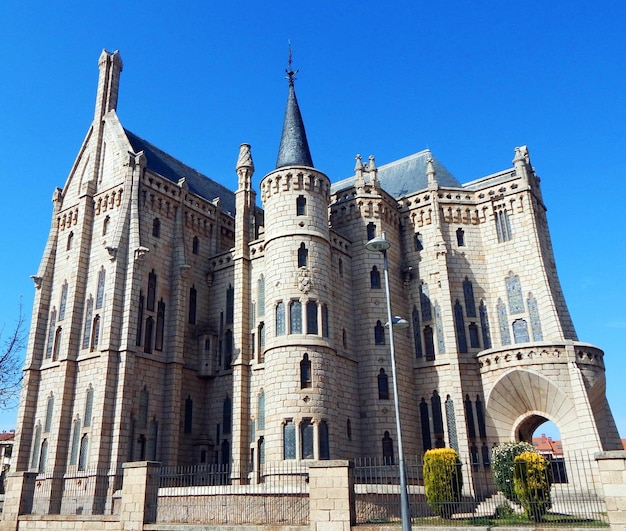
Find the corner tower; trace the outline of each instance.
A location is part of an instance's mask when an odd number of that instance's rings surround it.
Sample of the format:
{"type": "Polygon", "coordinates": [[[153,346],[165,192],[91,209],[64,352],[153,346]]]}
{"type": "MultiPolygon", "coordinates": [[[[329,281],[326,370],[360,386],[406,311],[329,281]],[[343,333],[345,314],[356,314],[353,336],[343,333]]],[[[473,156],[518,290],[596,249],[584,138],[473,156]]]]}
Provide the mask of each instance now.
{"type": "Polygon", "coordinates": [[[331,253],[328,213],[330,197],[330,181],[326,175],[314,168],[294,87],[294,72],[288,69],[289,91],[276,169],[264,177],[260,183],[261,197],[265,213],[265,313],[267,321],[264,357],[265,374],[264,383],[265,409],[264,454],[267,461],[287,459],[329,459],[329,431],[338,423],[335,418],[336,402],[331,396],[338,383],[332,381],[334,351],[329,324],[333,309],[331,299],[331,253]]]}

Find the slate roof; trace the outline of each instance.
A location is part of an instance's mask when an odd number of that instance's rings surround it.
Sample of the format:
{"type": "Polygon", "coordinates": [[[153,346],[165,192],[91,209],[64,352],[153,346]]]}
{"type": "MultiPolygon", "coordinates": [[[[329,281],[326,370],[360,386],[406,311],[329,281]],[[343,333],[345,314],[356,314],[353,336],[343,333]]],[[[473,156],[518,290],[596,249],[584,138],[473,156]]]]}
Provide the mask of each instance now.
{"type": "Polygon", "coordinates": [[[276,169],[289,166],[301,166],[314,167],[307,139],[303,121],[297,100],[292,80],[290,80],[288,99],[285,114],[278,156],[277,158],[276,169]]]}
{"type": "MultiPolygon", "coordinates": [[[[427,188],[428,179],[426,175],[427,161],[429,157],[433,157],[433,163],[436,173],[435,180],[443,187],[461,188],[462,184],[433,156],[431,152],[427,149],[390,163],[378,167],[378,179],[382,188],[396,199],[427,188]]],[[[344,189],[354,186],[356,176],[353,176],[335,183],[331,187],[331,193],[336,193],[344,189]]],[[[364,172],[366,183],[369,175],[364,172]]]]}
{"type": "Polygon", "coordinates": [[[189,191],[211,201],[219,197],[222,210],[235,215],[235,193],[185,164],[129,131],[125,129],[126,135],[135,153],[143,151],[146,157],[148,169],[176,184],[181,178],[185,178],[189,191]]]}

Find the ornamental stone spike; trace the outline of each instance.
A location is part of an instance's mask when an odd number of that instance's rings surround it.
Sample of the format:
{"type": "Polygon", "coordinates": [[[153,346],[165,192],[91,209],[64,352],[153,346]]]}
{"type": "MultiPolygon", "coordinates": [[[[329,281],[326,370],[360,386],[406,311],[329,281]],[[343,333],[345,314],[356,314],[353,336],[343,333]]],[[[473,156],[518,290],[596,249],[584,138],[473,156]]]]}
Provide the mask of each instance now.
{"type": "Polygon", "coordinates": [[[238,177],[238,185],[239,189],[251,189],[251,179],[254,172],[254,165],[251,153],[251,149],[250,145],[246,143],[242,143],[240,146],[239,154],[236,166],[236,170],[238,177]]]}

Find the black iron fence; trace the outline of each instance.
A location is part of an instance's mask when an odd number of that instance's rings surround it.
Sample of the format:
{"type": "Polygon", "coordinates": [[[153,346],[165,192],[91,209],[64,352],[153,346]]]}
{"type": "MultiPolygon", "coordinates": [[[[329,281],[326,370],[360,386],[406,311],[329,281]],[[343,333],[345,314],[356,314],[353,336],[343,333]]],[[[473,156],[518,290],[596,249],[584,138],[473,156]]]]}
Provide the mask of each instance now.
{"type": "MultiPolygon", "coordinates": [[[[530,520],[520,502],[507,499],[497,488],[491,467],[472,465],[468,459],[461,459],[462,485],[460,499],[448,502],[444,517],[428,501],[423,479],[423,460],[417,456],[409,456],[405,462],[412,521],[414,526],[425,525],[459,526],[474,525],[505,526],[529,525],[530,520]]],[[[609,525],[597,465],[593,455],[584,452],[567,454],[552,461],[549,473],[551,481],[548,497],[549,508],[539,523],[532,524],[549,526],[561,524],[577,527],[601,527],[609,525]]],[[[398,464],[390,464],[381,459],[364,458],[355,460],[355,482],[357,522],[362,524],[400,521],[399,470],[398,464]]]]}

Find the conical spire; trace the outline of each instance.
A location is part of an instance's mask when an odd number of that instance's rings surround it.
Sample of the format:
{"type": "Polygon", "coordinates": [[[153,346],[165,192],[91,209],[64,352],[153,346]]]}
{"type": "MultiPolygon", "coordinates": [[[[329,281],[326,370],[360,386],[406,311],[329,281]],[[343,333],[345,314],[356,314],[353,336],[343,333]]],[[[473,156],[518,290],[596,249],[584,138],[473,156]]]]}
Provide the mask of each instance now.
{"type": "MultiPolygon", "coordinates": [[[[314,167],[311,156],[304,126],[298,103],[295,95],[294,80],[295,73],[290,67],[287,71],[289,82],[289,94],[285,114],[279,151],[276,165],[276,169],[288,166],[303,166],[314,167]]],[[[291,59],[288,66],[291,67],[291,59]]]]}

